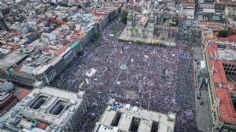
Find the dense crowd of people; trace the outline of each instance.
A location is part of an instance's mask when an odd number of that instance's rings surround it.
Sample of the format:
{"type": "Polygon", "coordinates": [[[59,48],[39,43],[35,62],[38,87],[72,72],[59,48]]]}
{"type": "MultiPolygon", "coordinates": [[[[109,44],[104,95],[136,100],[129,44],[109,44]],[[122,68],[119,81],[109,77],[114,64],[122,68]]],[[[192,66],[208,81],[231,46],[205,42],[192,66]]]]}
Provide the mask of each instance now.
{"type": "Polygon", "coordinates": [[[88,99],[90,104],[84,120],[84,126],[79,130],[86,132],[88,132],[92,130],[106,106],[106,104],[109,98],[114,98],[118,101],[135,105],[147,109],[164,113],[173,112],[177,113],[176,131],[196,131],[194,96],[194,90],[192,84],[192,58],[189,50],[184,48],[184,46],[170,47],[160,47],[143,44],[138,44],[127,42],[122,42],[116,39],[118,34],[124,25],[117,21],[114,21],[102,31],[100,39],[96,42],[91,42],[86,48],[83,55],[72,62],[68,68],[63,71],[61,75],[56,78],[52,85],[58,88],[64,89],[72,91],[85,90],[88,95],[88,99]],[[86,72],[93,68],[97,71],[92,77],[87,77],[86,72]]]}

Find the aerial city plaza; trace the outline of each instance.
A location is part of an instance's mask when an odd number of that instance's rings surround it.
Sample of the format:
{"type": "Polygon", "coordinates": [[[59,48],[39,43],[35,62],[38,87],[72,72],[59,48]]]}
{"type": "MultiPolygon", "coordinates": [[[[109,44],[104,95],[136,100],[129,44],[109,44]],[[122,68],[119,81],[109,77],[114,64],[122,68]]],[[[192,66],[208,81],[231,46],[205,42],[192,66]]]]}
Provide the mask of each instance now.
{"type": "Polygon", "coordinates": [[[0,132],[236,132],[236,0],[231,0],[91,0],[0,0],[0,132]]]}

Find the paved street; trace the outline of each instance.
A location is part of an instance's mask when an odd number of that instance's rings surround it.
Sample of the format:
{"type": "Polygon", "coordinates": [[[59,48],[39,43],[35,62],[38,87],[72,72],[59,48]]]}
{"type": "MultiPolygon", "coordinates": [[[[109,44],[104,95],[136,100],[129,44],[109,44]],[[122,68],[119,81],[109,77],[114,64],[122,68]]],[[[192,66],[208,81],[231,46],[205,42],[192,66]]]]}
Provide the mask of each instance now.
{"type": "MultiPolygon", "coordinates": [[[[195,25],[195,21],[187,21],[183,19],[180,20],[178,37],[177,38],[178,44],[183,46],[185,45],[193,50],[193,61],[193,68],[195,73],[194,76],[195,77],[193,82],[195,82],[195,96],[195,101],[192,102],[195,102],[196,112],[196,119],[198,128],[200,131],[207,132],[211,131],[212,125],[212,123],[209,98],[208,92],[206,88],[202,90],[199,89],[200,87],[198,82],[197,84],[199,72],[199,66],[200,60],[203,60],[203,55],[202,51],[200,47],[201,41],[201,35],[198,29],[195,25]],[[192,40],[194,37],[194,43],[192,40]],[[201,95],[200,99],[198,96],[200,96],[201,95]]],[[[183,62],[182,69],[187,68],[185,69],[189,69],[184,65],[187,61],[188,60],[180,59],[180,62],[179,64],[180,66],[182,61],[183,62]]],[[[184,76],[183,77],[187,78],[188,80],[190,72],[184,76]]],[[[184,79],[178,81],[178,83],[183,82],[184,79]]],[[[184,70],[178,70],[180,72],[184,70]]],[[[187,81],[185,82],[189,82],[191,81],[187,81]]],[[[187,94],[191,94],[191,91],[190,93],[187,94]]]]}
{"type": "Polygon", "coordinates": [[[203,60],[203,56],[201,48],[194,48],[194,52],[193,57],[194,55],[194,60],[195,60],[193,64],[195,71],[194,69],[195,75],[195,89],[196,87],[195,96],[196,112],[197,116],[196,117],[198,129],[201,131],[206,132],[210,132],[212,127],[212,121],[211,116],[209,95],[206,87],[201,90],[200,89],[199,77],[200,71],[199,64],[200,60],[203,60]]]}
{"type": "Polygon", "coordinates": [[[184,18],[180,18],[179,23],[179,27],[177,35],[176,40],[179,46],[180,45],[185,45],[189,47],[193,47],[200,46],[201,40],[201,33],[198,27],[197,28],[197,23],[195,21],[189,20],[185,20],[184,18]]]}

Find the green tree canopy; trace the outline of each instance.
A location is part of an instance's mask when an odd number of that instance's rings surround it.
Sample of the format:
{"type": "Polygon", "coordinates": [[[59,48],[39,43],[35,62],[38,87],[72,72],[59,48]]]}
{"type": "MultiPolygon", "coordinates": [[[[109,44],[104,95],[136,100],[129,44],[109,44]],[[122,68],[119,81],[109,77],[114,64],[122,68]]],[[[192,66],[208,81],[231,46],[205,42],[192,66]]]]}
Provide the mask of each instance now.
{"type": "Polygon", "coordinates": [[[220,37],[227,37],[228,35],[228,31],[224,29],[220,31],[218,35],[220,37]]]}
{"type": "Polygon", "coordinates": [[[128,11],[124,10],[121,12],[120,18],[121,16],[121,21],[126,24],[127,23],[128,11]]]}

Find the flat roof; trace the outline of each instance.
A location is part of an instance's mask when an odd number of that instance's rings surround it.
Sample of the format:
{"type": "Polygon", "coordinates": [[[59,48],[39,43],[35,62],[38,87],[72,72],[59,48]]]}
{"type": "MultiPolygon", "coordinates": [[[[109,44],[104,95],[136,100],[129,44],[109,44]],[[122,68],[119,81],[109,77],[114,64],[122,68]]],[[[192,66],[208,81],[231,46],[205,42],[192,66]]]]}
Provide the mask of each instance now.
{"type": "Polygon", "coordinates": [[[213,15],[212,17],[213,21],[220,21],[221,20],[220,17],[221,16],[213,15]]]}
{"type": "Polygon", "coordinates": [[[219,4],[223,4],[232,5],[236,5],[236,1],[234,0],[216,0],[216,3],[219,4]]]}
{"type": "Polygon", "coordinates": [[[24,59],[27,55],[25,54],[21,54],[17,52],[19,51],[14,50],[16,51],[13,51],[2,58],[0,58],[0,68],[7,69],[13,65],[24,59]]]}
{"type": "MultiPolygon", "coordinates": [[[[215,9],[210,9],[204,8],[203,11],[205,13],[215,13],[215,9]]],[[[214,20],[214,15],[213,18],[214,20]]],[[[220,19],[220,18],[219,17],[219,19],[220,19]]]]}
{"type": "Polygon", "coordinates": [[[150,132],[152,128],[152,124],[154,124],[154,122],[158,122],[158,132],[174,132],[175,123],[176,115],[172,113],[168,114],[163,114],[158,112],[150,111],[134,106],[130,106],[129,104],[119,104],[119,107],[118,107],[114,109],[113,106],[115,104],[112,104],[108,105],[105,111],[101,117],[98,123],[101,126],[97,126],[94,130],[94,132],[103,132],[98,130],[102,125],[102,127],[107,126],[107,128],[113,129],[116,128],[122,131],[130,131],[131,126],[133,123],[133,119],[139,119],[140,121],[138,127],[138,132],[150,132]],[[116,119],[118,114],[120,114],[120,117],[116,126],[112,126],[112,124],[116,119]]]}

